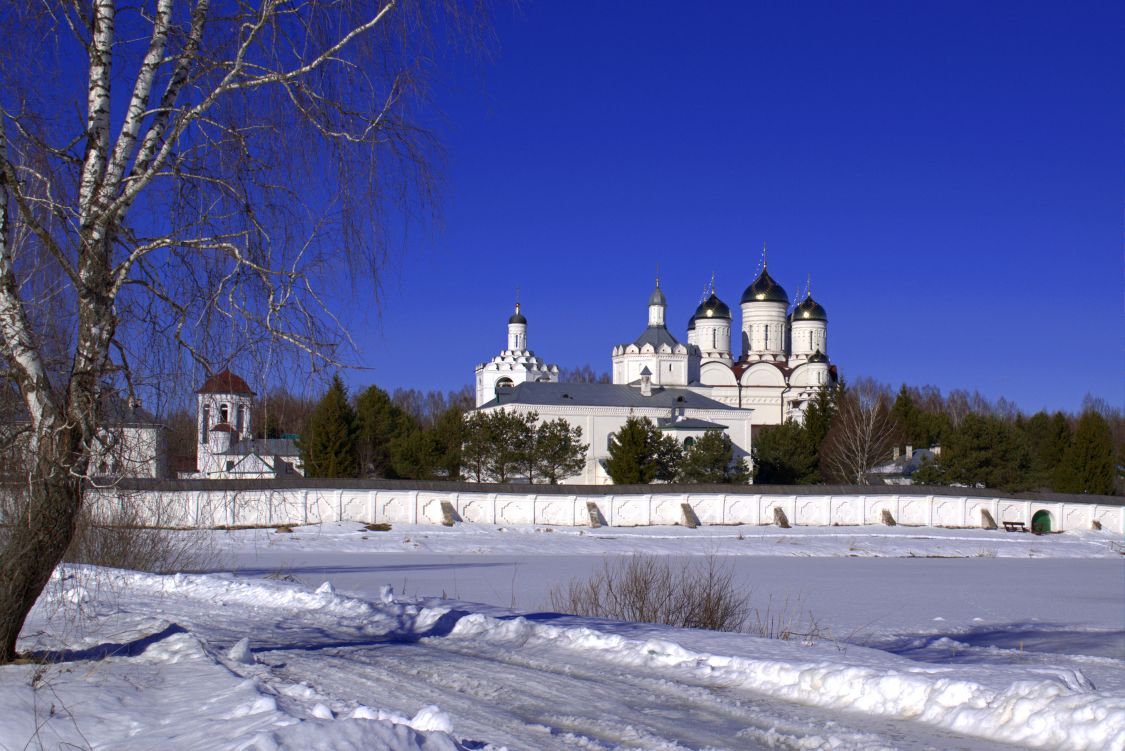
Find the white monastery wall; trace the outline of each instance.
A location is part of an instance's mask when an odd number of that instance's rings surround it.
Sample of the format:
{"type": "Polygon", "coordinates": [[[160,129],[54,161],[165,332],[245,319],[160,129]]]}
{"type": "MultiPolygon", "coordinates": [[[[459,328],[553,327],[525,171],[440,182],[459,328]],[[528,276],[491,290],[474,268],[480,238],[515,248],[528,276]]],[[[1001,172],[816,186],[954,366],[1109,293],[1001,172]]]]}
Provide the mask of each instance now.
{"type": "Polygon", "coordinates": [[[983,509],[998,523],[1021,522],[1030,528],[1033,515],[1042,510],[1049,514],[1053,531],[1089,530],[1096,521],[1103,529],[1125,534],[1125,506],[1079,502],[923,494],[803,494],[694,492],[672,493],[620,493],[614,494],[537,492],[534,485],[525,492],[491,492],[467,490],[345,489],[307,488],[224,490],[214,489],[133,491],[106,489],[91,491],[91,503],[104,514],[119,504],[140,506],[149,524],[168,527],[264,526],[331,522],[441,524],[443,502],[449,502],[463,522],[491,524],[538,524],[558,526],[588,526],[588,503],[595,504],[609,526],[675,525],[683,522],[681,504],[689,504],[703,525],[762,525],[774,523],[774,508],[781,508],[790,524],[802,526],[882,525],[882,510],[888,510],[898,524],[953,527],[983,527],[983,509]]]}

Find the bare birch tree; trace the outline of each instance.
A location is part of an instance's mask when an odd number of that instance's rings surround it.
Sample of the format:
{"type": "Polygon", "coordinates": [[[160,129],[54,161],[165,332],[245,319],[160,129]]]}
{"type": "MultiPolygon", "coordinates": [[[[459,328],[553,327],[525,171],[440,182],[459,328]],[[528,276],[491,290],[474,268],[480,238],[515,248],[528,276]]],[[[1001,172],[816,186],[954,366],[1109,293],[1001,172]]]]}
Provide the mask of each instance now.
{"type": "Polygon", "coordinates": [[[22,623],[73,537],[106,393],[130,394],[183,368],[185,360],[209,371],[211,357],[229,357],[235,348],[283,344],[310,365],[330,359],[347,338],[327,302],[344,278],[374,280],[390,238],[389,228],[432,211],[432,161],[440,152],[425,125],[426,79],[438,51],[482,36],[486,18],[475,0],[19,0],[0,8],[0,366],[18,389],[29,426],[26,508],[9,532],[0,562],[0,663],[12,660],[22,623]]]}
{"type": "Polygon", "coordinates": [[[829,481],[849,484],[866,485],[872,468],[888,459],[898,431],[898,426],[891,412],[892,400],[889,390],[884,386],[868,379],[861,379],[850,385],[840,396],[832,423],[820,451],[821,470],[829,481]]]}

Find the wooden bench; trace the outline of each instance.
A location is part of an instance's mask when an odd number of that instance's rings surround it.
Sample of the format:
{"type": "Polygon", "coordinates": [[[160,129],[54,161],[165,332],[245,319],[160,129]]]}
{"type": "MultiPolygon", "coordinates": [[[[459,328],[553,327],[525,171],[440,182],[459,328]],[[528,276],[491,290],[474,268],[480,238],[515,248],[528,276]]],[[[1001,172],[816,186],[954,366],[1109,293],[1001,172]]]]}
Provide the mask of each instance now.
{"type": "Polygon", "coordinates": [[[1028,532],[1026,525],[1023,522],[1011,521],[1003,521],[1002,524],[1006,532],[1028,532]]]}

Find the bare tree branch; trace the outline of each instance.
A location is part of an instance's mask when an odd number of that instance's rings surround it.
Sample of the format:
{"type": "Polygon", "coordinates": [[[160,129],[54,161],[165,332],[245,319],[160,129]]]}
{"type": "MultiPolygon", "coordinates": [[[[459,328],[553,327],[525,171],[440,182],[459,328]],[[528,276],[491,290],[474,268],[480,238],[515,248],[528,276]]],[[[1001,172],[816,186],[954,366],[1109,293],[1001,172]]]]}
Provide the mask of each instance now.
{"type": "Polygon", "coordinates": [[[314,368],[337,363],[352,340],[329,302],[357,279],[377,284],[390,228],[432,212],[438,143],[416,118],[426,99],[425,72],[435,47],[480,38],[484,0],[435,0],[423,3],[376,0],[40,0],[11,10],[18,23],[6,24],[0,49],[0,352],[7,377],[17,384],[29,421],[28,513],[0,557],[0,662],[12,660],[22,621],[68,543],[81,510],[83,486],[97,476],[97,463],[117,439],[104,423],[106,399],[167,394],[169,380],[266,351],[273,367],[314,368]],[[39,54],[44,39],[56,46],[51,54],[39,54]]]}

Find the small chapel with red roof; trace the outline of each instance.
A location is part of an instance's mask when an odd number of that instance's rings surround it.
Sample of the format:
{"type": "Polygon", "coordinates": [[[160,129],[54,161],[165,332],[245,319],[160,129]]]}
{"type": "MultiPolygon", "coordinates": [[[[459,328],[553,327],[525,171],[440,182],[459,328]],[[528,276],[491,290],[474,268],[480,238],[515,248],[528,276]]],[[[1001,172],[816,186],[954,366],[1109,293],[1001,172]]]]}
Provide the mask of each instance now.
{"type": "Polygon", "coordinates": [[[181,479],[269,479],[303,474],[299,451],[293,438],[254,438],[252,418],[255,394],[244,379],[228,370],[224,370],[207,378],[197,392],[197,449],[196,472],[181,473],[181,479]]]}

